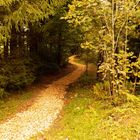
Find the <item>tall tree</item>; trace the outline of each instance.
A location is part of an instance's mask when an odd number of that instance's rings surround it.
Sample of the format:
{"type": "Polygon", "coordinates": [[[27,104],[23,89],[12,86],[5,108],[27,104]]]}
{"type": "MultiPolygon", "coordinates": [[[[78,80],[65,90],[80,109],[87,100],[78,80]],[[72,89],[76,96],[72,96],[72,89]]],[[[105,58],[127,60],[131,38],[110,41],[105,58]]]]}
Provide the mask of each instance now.
{"type": "Polygon", "coordinates": [[[126,82],[129,77],[129,73],[131,72],[131,63],[129,58],[133,56],[133,52],[128,52],[128,47],[127,43],[128,39],[128,35],[132,29],[131,26],[132,26],[131,21],[137,17],[137,8],[139,4],[139,1],[127,0],[118,1],[118,0],[105,1],[101,1],[95,0],[94,1],[88,0],[83,0],[81,1],[77,0],[73,0],[72,5],[69,6],[69,10],[67,14],[64,19],[65,19],[76,28],[79,27],[83,33],[83,42],[80,47],[87,49],[90,49],[97,52],[101,58],[99,58],[101,62],[98,66],[98,72],[102,73],[102,80],[107,81],[109,85],[108,90],[109,95],[114,99],[118,96],[119,97],[124,95],[127,91],[127,82],[126,82]]]}

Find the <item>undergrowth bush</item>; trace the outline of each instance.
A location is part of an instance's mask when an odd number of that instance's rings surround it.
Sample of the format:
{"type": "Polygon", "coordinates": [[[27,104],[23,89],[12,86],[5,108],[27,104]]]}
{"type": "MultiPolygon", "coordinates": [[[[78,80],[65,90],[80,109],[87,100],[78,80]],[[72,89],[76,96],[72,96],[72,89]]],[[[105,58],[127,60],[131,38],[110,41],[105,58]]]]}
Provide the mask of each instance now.
{"type": "Polygon", "coordinates": [[[98,82],[100,83],[96,83],[93,87],[94,94],[97,95],[95,97],[99,99],[108,99],[110,95],[109,94],[108,89],[109,91],[108,84],[107,82],[102,83],[104,82],[98,82]]]}
{"type": "Polygon", "coordinates": [[[86,63],[96,63],[97,61],[97,54],[95,52],[89,51],[85,53],[84,53],[79,56],[81,60],[85,62],[86,63]]]}
{"type": "Polygon", "coordinates": [[[95,83],[95,79],[94,78],[90,76],[85,73],[77,80],[77,82],[72,84],[71,87],[75,87],[73,86],[80,87],[86,87],[84,88],[93,87],[91,86],[95,83]]]}
{"type": "Polygon", "coordinates": [[[7,93],[3,88],[0,88],[0,99],[2,99],[7,93]]]}
{"type": "Polygon", "coordinates": [[[32,68],[25,64],[27,64],[27,61],[31,62],[29,61],[31,60],[26,60],[26,59],[24,60],[13,60],[12,63],[9,63],[7,71],[9,71],[8,76],[8,83],[6,88],[11,89],[18,89],[27,85],[33,82],[35,79],[33,71],[31,71],[32,68]]]}
{"type": "Polygon", "coordinates": [[[140,101],[138,97],[134,95],[133,95],[128,91],[130,90],[124,90],[124,91],[120,93],[116,93],[115,95],[110,95],[109,92],[110,94],[109,89],[110,91],[109,87],[109,83],[106,81],[102,82],[100,82],[96,83],[93,87],[93,93],[97,99],[102,100],[107,100],[111,102],[112,102],[112,104],[116,106],[116,105],[120,105],[126,102],[131,102],[135,104],[139,102],[140,101]]]}
{"type": "Polygon", "coordinates": [[[1,67],[0,70],[0,97],[2,97],[4,96],[6,92],[4,91],[11,90],[19,89],[26,86],[27,85],[31,84],[35,79],[35,69],[34,64],[33,64],[31,59],[30,58],[26,58],[24,59],[13,59],[9,61],[5,62],[1,62],[0,67],[1,67]]]}

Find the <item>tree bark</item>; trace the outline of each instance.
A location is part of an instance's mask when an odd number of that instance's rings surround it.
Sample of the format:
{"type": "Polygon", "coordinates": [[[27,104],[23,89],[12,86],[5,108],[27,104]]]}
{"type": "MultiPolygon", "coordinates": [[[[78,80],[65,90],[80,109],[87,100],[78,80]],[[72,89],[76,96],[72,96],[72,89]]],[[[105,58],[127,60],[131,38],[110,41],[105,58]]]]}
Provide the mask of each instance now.
{"type": "Polygon", "coordinates": [[[14,58],[15,56],[16,58],[16,54],[17,42],[17,34],[16,30],[14,26],[12,26],[11,33],[10,46],[10,57],[14,58]]]}
{"type": "Polygon", "coordinates": [[[4,60],[7,61],[8,60],[9,52],[8,48],[9,46],[9,42],[8,39],[4,46],[4,60]]]}

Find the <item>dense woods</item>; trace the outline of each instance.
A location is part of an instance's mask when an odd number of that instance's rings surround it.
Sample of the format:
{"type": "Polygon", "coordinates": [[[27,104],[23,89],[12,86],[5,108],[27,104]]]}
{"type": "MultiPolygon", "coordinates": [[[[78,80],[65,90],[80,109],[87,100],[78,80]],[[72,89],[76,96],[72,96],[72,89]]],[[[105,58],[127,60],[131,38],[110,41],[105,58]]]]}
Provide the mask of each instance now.
{"type": "MultiPolygon", "coordinates": [[[[30,88],[33,83],[38,82],[40,77],[54,76],[60,72],[63,73],[63,68],[69,68],[69,60],[69,56],[76,55],[75,61],[79,67],[79,76],[83,71],[84,66],[84,74],[75,82],[73,80],[78,74],[72,79],[73,84],[69,85],[72,82],[66,79],[60,80],[58,85],[53,85],[50,92],[65,92],[65,88],[69,87],[67,91],[69,94],[64,97],[58,95],[56,95],[50,99],[57,99],[58,105],[63,106],[58,102],[64,102],[62,98],[68,98],[68,103],[66,103],[64,110],[64,115],[61,123],[60,132],[57,125],[58,133],[53,134],[53,131],[47,134],[46,138],[50,137],[55,139],[62,138],[66,140],[72,139],[79,140],[89,140],[93,139],[98,140],[102,139],[111,140],[133,140],[140,139],[140,92],[140,0],[0,0],[0,117],[0,121],[7,119],[8,114],[14,114],[19,105],[23,103],[24,97],[26,101],[31,98],[35,98],[31,88],[31,93],[24,91],[28,87],[30,88]],[[11,102],[16,105],[11,106],[11,102]],[[24,93],[17,95],[18,92],[24,93]],[[20,100],[15,101],[16,97],[20,100]],[[93,70],[89,71],[92,66],[93,70]],[[12,111],[9,113],[10,108],[12,111]]],[[[44,108],[49,106],[46,102],[47,99],[44,94],[40,97],[44,108]]],[[[42,88],[47,92],[48,87],[42,88]]]]}
{"type": "Polygon", "coordinates": [[[67,64],[70,48],[72,46],[71,32],[66,21],[59,19],[66,12],[68,1],[49,1],[44,0],[38,1],[30,1],[20,0],[22,1],[15,0],[5,1],[1,0],[0,3],[0,50],[1,54],[0,55],[0,96],[2,97],[8,90],[19,89],[34,82],[37,77],[42,74],[56,72],[62,67],[67,64]]]}
{"type": "MultiPolygon", "coordinates": [[[[121,97],[124,101],[128,94],[129,93],[135,93],[139,81],[140,73],[139,71],[140,67],[140,58],[139,54],[140,50],[139,28],[139,16],[140,10],[139,5],[139,1],[128,0],[126,1],[114,1],[116,0],[108,1],[92,1],[88,0],[82,1],[75,0],[71,2],[70,0],[64,1],[54,0],[50,1],[42,0],[44,1],[36,0],[32,1],[26,0],[10,0],[6,1],[0,0],[0,39],[1,51],[0,60],[1,58],[0,66],[0,95],[3,96],[5,92],[10,89],[19,89],[33,82],[37,76],[46,72],[53,72],[58,70],[67,63],[68,57],[71,54],[76,53],[83,57],[88,67],[88,61],[96,63],[98,68],[98,79],[100,83],[105,89],[107,93],[105,93],[113,99],[121,97]]],[[[98,90],[96,85],[94,89],[98,90]]]]}

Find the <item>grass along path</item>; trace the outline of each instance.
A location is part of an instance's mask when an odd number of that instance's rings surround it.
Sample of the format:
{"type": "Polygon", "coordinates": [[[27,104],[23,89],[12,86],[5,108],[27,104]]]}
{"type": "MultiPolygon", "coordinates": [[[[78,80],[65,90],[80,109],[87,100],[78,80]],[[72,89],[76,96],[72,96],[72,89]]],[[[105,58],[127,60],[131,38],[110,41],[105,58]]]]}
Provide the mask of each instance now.
{"type": "Polygon", "coordinates": [[[26,140],[30,138],[31,136],[36,134],[39,132],[45,130],[43,129],[48,129],[53,122],[57,117],[63,106],[64,102],[64,100],[63,99],[66,92],[66,89],[69,84],[73,83],[76,79],[80,77],[80,76],[84,71],[84,66],[73,62],[73,56],[70,60],[71,63],[77,66],[77,69],[70,73],[64,77],[59,79],[43,89],[42,89],[40,94],[39,95],[36,99],[34,104],[28,108],[28,110],[18,113],[13,118],[8,120],[0,125],[0,140],[26,140]]]}
{"type": "MultiPolygon", "coordinates": [[[[75,89],[71,89],[70,95],[65,99],[70,100],[66,106],[64,107],[64,111],[60,120],[58,120],[54,126],[50,131],[44,133],[43,137],[47,140],[139,140],[140,138],[140,105],[136,105],[128,103],[121,106],[116,107],[112,107],[108,102],[97,100],[94,96],[92,91],[86,88],[74,88],[75,89]]],[[[35,138],[31,140],[36,140],[39,138],[35,138]]],[[[41,133],[40,136],[41,138],[41,133]]]]}
{"type": "Polygon", "coordinates": [[[5,98],[0,100],[0,123],[4,123],[7,120],[13,117],[14,117],[14,116],[17,112],[21,112],[27,109],[32,103],[34,99],[35,94],[34,96],[33,92],[25,91],[27,92],[22,91],[21,93],[21,91],[17,93],[12,94],[14,95],[9,95],[9,96],[5,98]]]}
{"type": "Polygon", "coordinates": [[[110,104],[107,100],[104,100],[98,99],[94,94],[92,85],[94,81],[95,80],[90,78],[85,75],[83,75],[77,82],[71,85],[65,97],[65,105],[62,112],[61,111],[61,115],[54,125],[49,131],[45,131],[41,133],[39,133],[36,137],[32,137],[31,140],[86,140],[140,140],[140,103],[135,104],[131,102],[126,103],[120,106],[115,107],[110,104]]]}

